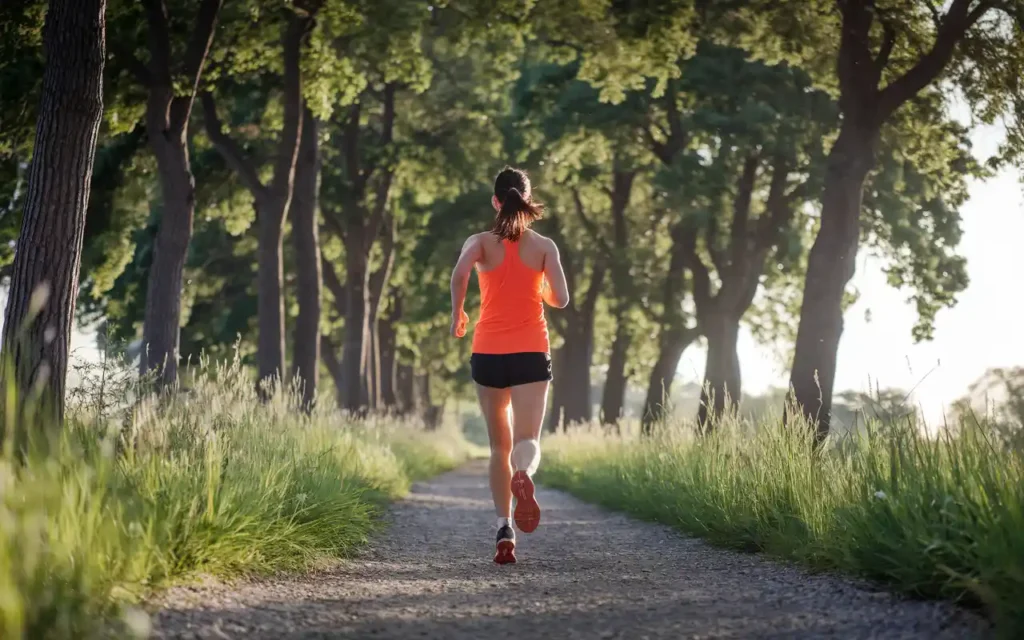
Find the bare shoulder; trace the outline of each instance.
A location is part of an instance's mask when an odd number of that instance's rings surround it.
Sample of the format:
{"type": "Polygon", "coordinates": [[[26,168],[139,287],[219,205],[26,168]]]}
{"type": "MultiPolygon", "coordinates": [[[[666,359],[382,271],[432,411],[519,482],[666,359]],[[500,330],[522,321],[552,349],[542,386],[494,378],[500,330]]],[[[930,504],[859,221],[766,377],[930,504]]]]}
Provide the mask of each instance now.
{"type": "Polygon", "coordinates": [[[479,246],[485,241],[486,232],[481,232],[469,236],[466,240],[463,245],[463,251],[472,247],[479,246]]]}
{"type": "Polygon", "coordinates": [[[557,252],[557,246],[554,240],[531,229],[528,232],[531,236],[545,252],[553,251],[557,252]]]}

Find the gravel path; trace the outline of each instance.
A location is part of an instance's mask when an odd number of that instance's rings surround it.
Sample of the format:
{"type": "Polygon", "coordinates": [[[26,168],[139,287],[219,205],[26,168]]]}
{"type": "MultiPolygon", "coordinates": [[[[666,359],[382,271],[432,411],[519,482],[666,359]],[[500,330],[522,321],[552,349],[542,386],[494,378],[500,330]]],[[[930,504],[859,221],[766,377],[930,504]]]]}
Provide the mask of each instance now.
{"type": "Polygon", "coordinates": [[[533,535],[518,534],[518,564],[500,567],[493,564],[493,515],[483,463],[475,463],[420,485],[392,510],[393,525],[361,558],[325,572],[225,587],[179,588],[166,594],[153,621],[158,638],[406,638],[458,640],[503,638],[512,633],[525,640],[555,639],[780,638],[976,638],[987,636],[987,624],[951,605],[907,601],[834,577],[814,575],[751,555],[722,551],[658,525],[641,523],[581,502],[561,492],[539,488],[538,497],[544,510],[541,526],[533,535]]]}

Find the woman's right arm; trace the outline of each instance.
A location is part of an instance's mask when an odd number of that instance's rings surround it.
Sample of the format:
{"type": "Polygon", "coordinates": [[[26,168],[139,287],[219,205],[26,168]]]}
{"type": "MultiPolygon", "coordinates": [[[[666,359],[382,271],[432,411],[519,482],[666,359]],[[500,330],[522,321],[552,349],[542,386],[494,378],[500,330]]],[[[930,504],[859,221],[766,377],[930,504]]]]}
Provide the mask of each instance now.
{"type": "Polygon", "coordinates": [[[456,337],[461,337],[465,335],[468,322],[468,317],[464,309],[464,305],[471,274],[475,264],[483,258],[482,248],[476,236],[471,236],[464,244],[458,260],[453,270],[450,283],[452,310],[452,323],[451,334],[456,337]]]}
{"type": "Polygon", "coordinates": [[[544,272],[546,284],[543,291],[544,301],[550,306],[561,309],[569,304],[570,296],[566,279],[557,246],[553,240],[547,239],[547,246],[545,250],[544,263],[544,272]]]}

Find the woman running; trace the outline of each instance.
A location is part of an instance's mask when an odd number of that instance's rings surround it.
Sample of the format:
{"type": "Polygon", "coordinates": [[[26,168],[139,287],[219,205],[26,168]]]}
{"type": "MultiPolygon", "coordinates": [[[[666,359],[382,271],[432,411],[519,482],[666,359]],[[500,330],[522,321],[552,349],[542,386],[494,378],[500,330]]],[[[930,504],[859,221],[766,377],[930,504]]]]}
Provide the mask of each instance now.
{"type": "Polygon", "coordinates": [[[481,409],[487,423],[490,443],[490,486],[498,518],[495,563],[515,563],[515,535],[510,522],[513,495],[515,499],[515,524],[525,534],[536,530],[541,517],[532,479],[540,460],[539,440],[552,374],[544,303],[562,309],[569,303],[569,292],[555,242],[529,229],[532,223],[542,216],[543,206],[532,200],[530,180],[524,171],[507,167],[496,176],[492,205],[497,212],[492,230],[471,236],[465,243],[451,278],[452,317],[451,334],[458,339],[466,335],[469,318],[463,307],[472,270],[477,269],[481,295],[481,312],[474,331],[471,364],[472,377],[476,385],[481,409]]]}

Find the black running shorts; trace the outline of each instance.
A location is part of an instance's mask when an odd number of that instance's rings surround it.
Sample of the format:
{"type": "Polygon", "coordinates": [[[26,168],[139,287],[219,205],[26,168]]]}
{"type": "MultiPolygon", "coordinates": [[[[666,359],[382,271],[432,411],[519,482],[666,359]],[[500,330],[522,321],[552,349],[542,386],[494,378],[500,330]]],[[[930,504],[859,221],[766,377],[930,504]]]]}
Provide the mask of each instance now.
{"type": "Polygon", "coordinates": [[[552,380],[551,360],[549,354],[540,352],[525,352],[508,354],[472,354],[470,362],[473,381],[481,386],[502,389],[520,385],[552,380]]]}

